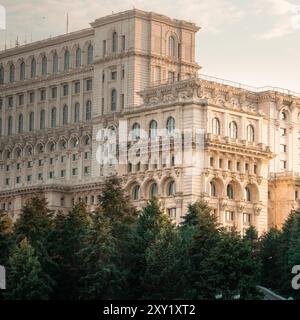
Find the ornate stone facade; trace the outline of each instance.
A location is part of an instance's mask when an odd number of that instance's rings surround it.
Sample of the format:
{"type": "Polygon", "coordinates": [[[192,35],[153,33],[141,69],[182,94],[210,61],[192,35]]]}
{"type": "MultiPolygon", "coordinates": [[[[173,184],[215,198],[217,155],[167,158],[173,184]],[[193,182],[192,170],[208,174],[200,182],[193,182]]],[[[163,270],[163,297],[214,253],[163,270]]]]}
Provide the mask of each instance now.
{"type": "MultiPolygon", "coordinates": [[[[299,95],[272,88],[256,89],[214,79],[198,74],[200,67],[195,61],[195,33],[200,29],[194,24],[135,9],[98,19],[91,24],[91,28],[0,52],[0,208],[16,217],[27,197],[35,193],[45,194],[52,209],[68,210],[80,198],[93,208],[101,191],[101,186],[106,176],[115,173],[121,176],[128,191],[137,207],[141,207],[152,194],[157,194],[167,213],[178,223],[186,211],[188,204],[201,198],[207,201],[219,217],[220,223],[229,228],[235,227],[243,233],[250,224],[255,224],[260,233],[272,225],[280,225],[290,210],[297,205],[298,192],[296,172],[300,171],[299,117],[300,99],[299,95]],[[105,144],[107,137],[100,132],[112,127],[116,133],[116,142],[111,145],[112,151],[125,143],[125,162],[98,163],[97,153],[105,144]],[[167,130],[162,134],[156,134],[157,161],[128,163],[130,150],[135,150],[139,157],[143,157],[153,146],[152,139],[140,139],[140,131],[152,134],[157,129],[167,130]],[[284,183],[277,183],[275,174],[280,172],[281,178],[288,176],[290,189],[286,189],[284,183]],[[187,160],[181,141],[187,141],[189,136],[191,149],[187,160]],[[291,195],[284,208],[278,195],[288,191],[291,195]],[[119,134],[121,123],[128,129],[128,140],[119,134]],[[198,129],[203,131],[203,144],[198,148],[198,129]],[[180,144],[174,137],[179,130],[180,144]],[[164,148],[170,150],[166,158],[164,148]]],[[[118,150],[116,159],[120,160],[121,154],[118,150]]]]}

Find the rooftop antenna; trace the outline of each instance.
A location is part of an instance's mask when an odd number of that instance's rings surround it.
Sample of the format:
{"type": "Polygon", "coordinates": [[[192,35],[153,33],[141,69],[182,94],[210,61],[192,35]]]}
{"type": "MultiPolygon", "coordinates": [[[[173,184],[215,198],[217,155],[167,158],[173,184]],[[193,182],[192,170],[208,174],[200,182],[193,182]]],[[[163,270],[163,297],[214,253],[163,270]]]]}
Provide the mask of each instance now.
{"type": "Polygon", "coordinates": [[[16,45],[18,48],[19,44],[18,35],[16,41],[16,45]]]}
{"type": "Polygon", "coordinates": [[[66,32],[68,35],[69,31],[69,17],[67,12],[66,25],[66,32]]]}

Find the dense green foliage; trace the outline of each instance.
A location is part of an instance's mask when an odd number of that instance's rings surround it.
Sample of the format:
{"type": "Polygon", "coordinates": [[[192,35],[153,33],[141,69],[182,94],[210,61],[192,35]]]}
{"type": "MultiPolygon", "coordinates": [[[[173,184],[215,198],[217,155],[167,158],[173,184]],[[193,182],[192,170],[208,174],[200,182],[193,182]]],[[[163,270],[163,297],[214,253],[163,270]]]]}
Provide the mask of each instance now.
{"type": "Polygon", "coordinates": [[[97,206],[92,213],[82,201],[75,204],[69,213],[51,212],[47,209],[47,202],[43,197],[35,196],[26,202],[18,220],[13,224],[5,213],[0,213],[0,263],[7,267],[7,289],[0,298],[9,299],[260,299],[256,286],[261,284],[276,290],[281,293],[297,298],[296,292],[291,289],[291,269],[300,260],[300,213],[293,212],[281,231],[272,229],[259,238],[256,229],[250,226],[243,238],[235,230],[228,232],[221,228],[211,209],[202,200],[189,205],[187,214],[177,227],[164,212],[157,199],[150,199],[141,212],[137,212],[123,188],[120,178],[112,177],[106,181],[97,206]]]}

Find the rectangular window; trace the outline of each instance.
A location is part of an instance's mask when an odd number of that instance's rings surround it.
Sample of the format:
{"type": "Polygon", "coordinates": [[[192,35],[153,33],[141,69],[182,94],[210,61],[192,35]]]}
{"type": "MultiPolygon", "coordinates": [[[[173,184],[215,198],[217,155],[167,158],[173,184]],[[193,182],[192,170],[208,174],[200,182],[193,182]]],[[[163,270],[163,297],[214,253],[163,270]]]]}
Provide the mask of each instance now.
{"type": "Polygon", "coordinates": [[[43,174],[42,173],[38,173],[38,180],[41,180],[39,181],[43,180],[43,174]]]}
{"type": "Polygon", "coordinates": [[[243,220],[244,224],[251,224],[251,214],[245,213],[243,215],[243,220]]]}
{"type": "Polygon", "coordinates": [[[54,86],[51,90],[51,96],[53,99],[57,98],[57,88],[55,87],[54,86]]]}
{"type": "Polygon", "coordinates": [[[32,168],[33,165],[32,161],[28,161],[27,164],[27,168],[32,168]]]}
{"type": "Polygon", "coordinates": [[[78,175],[78,168],[73,168],[72,171],[72,175],[74,176],[78,175]]]}
{"type": "Polygon", "coordinates": [[[87,81],[86,79],[86,90],[88,91],[92,90],[92,79],[88,79],[87,81]]]}
{"type": "Polygon", "coordinates": [[[65,163],[66,159],[66,156],[61,156],[61,163],[65,163]]]}
{"type": "Polygon", "coordinates": [[[121,50],[124,51],[125,51],[126,44],[126,40],[125,35],[122,35],[121,42],[121,50]]]}
{"type": "Polygon", "coordinates": [[[234,212],[232,211],[226,211],[225,213],[225,217],[226,221],[234,221],[234,212]]]}
{"type": "Polygon", "coordinates": [[[228,160],[228,170],[231,170],[232,168],[232,161],[228,160]]]}
{"type": "Polygon", "coordinates": [[[73,161],[77,161],[79,157],[78,153],[74,154],[72,156],[73,161]]]}
{"type": "Polygon", "coordinates": [[[222,169],[223,165],[223,159],[219,159],[219,169],[222,169]]]}
{"type": "Polygon", "coordinates": [[[34,92],[30,92],[29,95],[29,103],[34,103],[34,92]]]}
{"type": "Polygon", "coordinates": [[[75,82],[74,86],[74,90],[75,94],[80,92],[80,82],[75,82]]]}
{"type": "Polygon", "coordinates": [[[54,164],[54,158],[50,158],[49,161],[51,166],[52,165],[54,164]]]}
{"type": "Polygon", "coordinates": [[[170,218],[170,219],[175,220],[176,218],[176,208],[168,208],[167,211],[170,218]]]}
{"type": "Polygon", "coordinates": [[[214,165],[214,158],[212,157],[210,157],[210,167],[213,167],[214,165]]]}
{"type": "Polygon", "coordinates": [[[158,66],[156,67],[155,68],[155,81],[160,82],[161,80],[161,68],[162,67],[158,66]]]}
{"type": "Polygon", "coordinates": [[[45,101],[46,99],[46,91],[47,90],[44,89],[40,90],[40,99],[41,101],[45,101]]]}
{"type": "Polygon", "coordinates": [[[298,191],[296,189],[295,194],[295,200],[299,199],[298,198],[298,191]]]}
{"type": "Polygon", "coordinates": [[[42,159],[40,159],[38,163],[39,166],[43,166],[44,164],[44,160],[42,159]]]}
{"type": "Polygon", "coordinates": [[[120,98],[121,102],[121,108],[124,109],[125,103],[125,99],[124,94],[121,94],[120,98]]]}
{"type": "Polygon", "coordinates": [[[61,197],[60,201],[60,205],[63,206],[64,206],[65,202],[65,201],[64,197],[61,197]]]}
{"type": "Polygon", "coordinates": [[[281,170],[285,170],[286,168],[286,161],[285,160],[281,160],[280,163],[280,168],[281,170]]]}
{"type": "Polygon", "coordinates": [[[21,178],[22,177],[18,176],[16,178],[16,182],[18,185],[21,181],[21,178]]]}
{"type": "Polygon", "coordinates": [[[287,146],[283,144],[281,144],[280,147],[280,152],[282,153],[286,153],[287,149],[287,146]]]}
{"type": "Polygon", "coordinates": [[[9,97],[8,98],[8,107],[13,107],[13,97],[11,96],[9,97]]]}
{"type": "Polygon", "coordinates": [[[245,165],[245,172],[248,173],[249,173],[249,165],[247,162],[245,165]]]}
{"type": "Polygon", "coordinates": [[[237,162],[236,167],[238,172],[239,170],[240,172],[240,162],[237,162]]]}
{"type": "Polygon", "coordinates": [[[258,165],[254,164],[254,174],[257,174],[257,166],[258,165]]]}
{"type": "Polygon", "coordinates": [[[7,186],[10,184],[10,179],[8,178],[6,178],[5,183],[7,186]]]}
{"type": "Polygon", "coordinates": [[[64,85],[63,86],[63,96],[67,96],[68,94],[68,85],[66,84],[64,85]]]}
{"type": "Polygon", "coordinates": [[[30,183],[32,182],[32,175],[28,175],[27,178],[27,182],[30,183]]]}
{"type": "Polygon", "coordinates": [[[22,94],[20,95],[19,96],[19,105],[23,105],[24,103],[24,95],[22,94]]]}
{"type": "Polygon", "coordinates": [[[10,165],[6,165],[6,171],[9,171],[10,169],[10,165]]]}
{"type": "Polygon", "coordinates": [[[61,177],[65,177],[66,175],[66,171],[65,170],[61,170],[61,177]]]}
{"type": "Polygon", "coordinates": [[[91,153],[89,152],[85,152],[84,157],[85,160],[89,160],[91,157],[91,153]]]}
{"type": "Polygon", "coordinates": [[[17,163],[17,170],[20,170],[21,168],[21,163],[17,163]]]}
{"type": "Polygon", "coordinates": [[[168,74],[168,81],[170,82],[174,82],[175,80],[175,72],[171,71],[169,71],[168,74]]]}
{"type": "Polygon", "coordinates": [[[280,128],[280,135],[282,136],[286,136],[286,128],[280,128]]]}
{"type": "Polygon", "coordinates": [[[90,173],[90,168],[91,167],[88,166],[84,167],[84,173],[85,175],[89,175],[90,173]]]}
{"type": "Polygon", "coordinates": [[[50,171],[49,174],[49,178],[52,179],[54,178],[54,171],[50,171]]]}
{"type": "Polygon", "coordinates": [[[112,71],[111,74],[111,80],[117,80],[117,71],[112,71]]]}
{"type": "Polygon", "coordinates": [[[103,56],[107,55],[106,54],[106,40],[103,40],[103,56]]]}
{"type": "Polygon", "coordinates": [[[121,79],[123,80],[125,77],[125,70],[123,67],[121,74],[121,79]]]}

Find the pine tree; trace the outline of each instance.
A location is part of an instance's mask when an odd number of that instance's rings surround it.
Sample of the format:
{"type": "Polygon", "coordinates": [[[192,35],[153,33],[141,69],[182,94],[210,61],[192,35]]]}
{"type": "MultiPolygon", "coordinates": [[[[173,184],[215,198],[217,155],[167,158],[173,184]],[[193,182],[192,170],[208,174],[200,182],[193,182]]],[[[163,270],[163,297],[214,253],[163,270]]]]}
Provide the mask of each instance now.
{"type": "Polygon", "coordinates": [[[19,245],[15,247],[9,259],[7,270],[7,290],[4,295],[7,300],[41,300],[48,299],[51,287],[48,283],[38,257],[26,238],[21,241],[19,245]]]}

